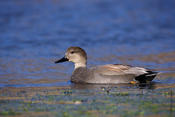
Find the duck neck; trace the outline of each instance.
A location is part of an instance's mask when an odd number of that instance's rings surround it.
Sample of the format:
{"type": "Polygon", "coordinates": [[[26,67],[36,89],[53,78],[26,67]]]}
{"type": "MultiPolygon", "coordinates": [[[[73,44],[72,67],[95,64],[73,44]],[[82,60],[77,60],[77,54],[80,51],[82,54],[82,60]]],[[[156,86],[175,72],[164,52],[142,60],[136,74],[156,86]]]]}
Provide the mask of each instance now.
{"type": "Polygon", "coordinates": [[[75,69],[76,69],[80,67],[86,67],[86,63],[75,63],[75,69]]]}

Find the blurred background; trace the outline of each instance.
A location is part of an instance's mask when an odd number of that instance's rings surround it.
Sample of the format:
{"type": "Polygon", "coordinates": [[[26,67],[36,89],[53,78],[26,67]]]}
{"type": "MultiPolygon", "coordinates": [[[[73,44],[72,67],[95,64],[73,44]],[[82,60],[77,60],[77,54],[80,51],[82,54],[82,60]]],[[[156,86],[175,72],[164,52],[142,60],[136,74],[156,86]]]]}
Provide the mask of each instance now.
{"type": "Polygon", "coordinates": [[[101,64],[109,64],[116,63],[127,64],[149,68],[162,72],[162,74],[154,81],[164,83],[175,83],[175,22],[175,1],[173,0],[114,0],[0,0],[0,87],[26,87],[49,86],[61,86],[70,85],[69,78],[73,70],[73,63],[54,64],[54,61],[62,57],[67,48],[71,46],[79,46],[85,49],[88,55],[88,67],[101,64]]]}
{"type": "Polygon", "coordinates": [[[175,0],[0,0],[0,116],[17,117],[145,117],[175,117],[175,38],[175,0]],[[66,63],[56,64],[53,62],[64,56],[66,49],[71,46],[78,46],[86,50],[88,57],[88,67],[106,64],[126,64],[148,68],[158,71],[160,74],[155,78],[153,83],[145,86],[128,84],[106,85],[84,85],[70,83],[70,77],[74,67],[72,63],[66,63]]]}

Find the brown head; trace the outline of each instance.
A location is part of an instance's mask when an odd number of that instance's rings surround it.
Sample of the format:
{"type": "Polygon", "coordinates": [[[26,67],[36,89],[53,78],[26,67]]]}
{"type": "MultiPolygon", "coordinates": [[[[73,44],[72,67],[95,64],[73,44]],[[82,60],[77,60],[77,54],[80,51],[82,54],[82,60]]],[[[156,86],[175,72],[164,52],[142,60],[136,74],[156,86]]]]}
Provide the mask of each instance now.
{"type": "Polygon", "coordinates": [[[75,64],[75,68],[82,67],[86,67],[87,60],[87,56],[86,53],[82,48],[78,47],[69,47],[66,52],[64,57],[61,59],[55,62],[55,63],[59,63],[67,61],[73,62],[75,64]]]}

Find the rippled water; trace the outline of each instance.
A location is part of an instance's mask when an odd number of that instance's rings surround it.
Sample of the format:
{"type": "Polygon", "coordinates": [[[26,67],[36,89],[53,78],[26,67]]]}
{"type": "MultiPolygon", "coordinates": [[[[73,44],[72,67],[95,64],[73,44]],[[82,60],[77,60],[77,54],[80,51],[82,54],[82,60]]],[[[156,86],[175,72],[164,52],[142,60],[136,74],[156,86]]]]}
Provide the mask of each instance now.
{"type": "MultiPolygon", "coordinates": [[[[71,46],[79,46],[85,49],[88,54],[88,66],[93,66],[101,64],[114,63],[129,64],[135,66],[148,67],[162,73],[154,80],[157,87],[161,88],[174,87],[175,83],[175,8],[174,10],[175,2],[172,0],[131,0],[120,1],[118,0],[41,0],[5,0],[0,2],[0,86],[2,91],[9,87],[20,88],[37,88],[41,87],[46,89],[50,87],[71,87],[75,84],[70,83],[69,78],[73,69],[73,63],[57,64],[55,66],[54,61],[63,56],[66,49],[71,46]]],[[[125,86],[122,90],[127,90],[125,86]]],[[[74,90],[79,91],[79,88],[74,90]]]]}

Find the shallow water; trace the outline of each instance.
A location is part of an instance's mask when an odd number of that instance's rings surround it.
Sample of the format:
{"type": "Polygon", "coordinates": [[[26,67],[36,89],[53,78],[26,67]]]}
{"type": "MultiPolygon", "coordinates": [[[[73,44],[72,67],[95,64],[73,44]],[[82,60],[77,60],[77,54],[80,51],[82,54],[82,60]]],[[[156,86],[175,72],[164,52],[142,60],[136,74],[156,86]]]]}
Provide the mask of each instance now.
{"type": "Polygon", "coordinates": [[[23,116],[27,114],[30,116],[63,116],[125,116],[173,116],[175,109],[174,105],[175,67],[175,11],[174,7],[175,3],[173,0],[146,0],[142,1],[136,0],[115,1],[109,0],[43,0],[17,0],[15,1],[7,0],[5,1],[0,1],[0,93],[0,115],[23,116]],[[149,68],[161,72],[154,81],[153,84],[145,87],[130,85],[117,85],[113,86],[89,85],[83,86],[70,83],[69,78],[73,69],[73,63],[67,63],[54,65],[54,61],[63,56],[65,51],[70,46],[79,46],[85,49],[88,54],[88,67],[103,64],[116,63],[127,64],[149,68]]]}

